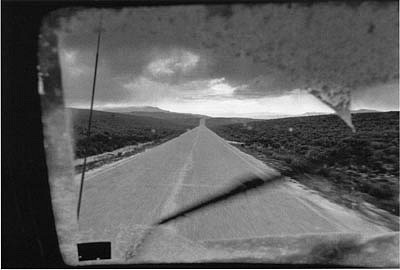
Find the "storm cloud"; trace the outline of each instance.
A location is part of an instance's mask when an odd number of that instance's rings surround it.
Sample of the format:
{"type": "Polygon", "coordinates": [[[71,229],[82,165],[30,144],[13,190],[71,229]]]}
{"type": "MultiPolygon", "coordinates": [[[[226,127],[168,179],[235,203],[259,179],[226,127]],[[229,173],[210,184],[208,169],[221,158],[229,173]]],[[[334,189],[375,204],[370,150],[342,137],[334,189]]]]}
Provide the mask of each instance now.
{"type": "Polygon", "coordinates": [[[112,103],[130,103],[181,98],[193,99],[217,96],[233,99],[252,99],[287,95],[295,89],[302,89],[312,94],[340,113],[347,113],[351,95],[363,99],[363,90],[368,89],[368,95],[380,96],[369,89],[388,84],[398,83],[398,4],[394,2],[385,3],[367,2],[356,5],[329,2],[308,5],[296,4],[233,5],[227,6],[185,6],[138,8],[128,8],[120,10],[82,10],[63,20],[60,32],[60,47],[64,86],[67,100],[72,102],[88,102],[92,82],[96,35],[100,14],[103,13],[103,29],[100,56],[98,89],[96,95],[97,102],[112,103]],[[209,85],[220,79],[219,92],[210,90],[209,85]]]}

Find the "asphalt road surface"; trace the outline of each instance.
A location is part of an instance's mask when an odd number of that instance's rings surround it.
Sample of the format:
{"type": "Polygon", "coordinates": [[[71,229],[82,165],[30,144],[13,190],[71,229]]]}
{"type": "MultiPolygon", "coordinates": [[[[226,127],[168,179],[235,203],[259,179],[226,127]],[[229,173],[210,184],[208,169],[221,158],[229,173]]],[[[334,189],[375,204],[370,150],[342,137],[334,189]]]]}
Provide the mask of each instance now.
{"type": "MultiPolygon", "coordinates": [[[[275,171],[256,159],[238,150],[202,124],[198,127],[191,130],[176,138],[161,145],[95,172],[88,173],[84,189],[81,213],[79,223],[81,234],[80,241],[112,241],[113,258],[124,258],[127,250],[136,248],[143,240],[143,235],[149,225],[177,210],[207,196],[218,192],[238,181],[240,177],[252,174],[275,174],[275,171]]],[[[163,226],[171,235],[175,235],[184,241],[199,242],[300,234],[353,232],[370,234],[383,232],[387,230],[365,220],[356,213],[329,202],[295,182],[285,179],[256,191],[246,193],[230,200],[199,211],[163,226]]]]}

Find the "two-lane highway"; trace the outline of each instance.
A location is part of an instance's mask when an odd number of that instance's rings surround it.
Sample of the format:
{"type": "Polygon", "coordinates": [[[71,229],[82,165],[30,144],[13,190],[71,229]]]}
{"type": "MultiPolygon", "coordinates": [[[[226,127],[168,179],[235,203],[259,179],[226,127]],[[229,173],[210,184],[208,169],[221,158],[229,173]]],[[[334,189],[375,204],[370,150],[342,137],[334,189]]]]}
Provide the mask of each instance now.
{"type": "MultiPolygon", "coordinates": [[[[229,186],[242,176],[252,174],[274,174],[273,170],[258,160],[242,152],[202,125],[164,144],[142,153],[92,176],[88,174],[84,190],[80,222],[81,241],[103,240],[112,241],[114,258],[122,258],[129,247],[138,240],[148,226],[159,219],[179,209],[229,186]]],[[[195,241],[262,237],[272,235],[288,235],[310,233],[350,232],[374,233],[386,231],[386,230],[363,219],[355,213],[334,204],[308,191],[299,184],[286,180],[280,182],[203,210],[171,223],[167,227],[170,232],[184,239],[195,241]]]]}

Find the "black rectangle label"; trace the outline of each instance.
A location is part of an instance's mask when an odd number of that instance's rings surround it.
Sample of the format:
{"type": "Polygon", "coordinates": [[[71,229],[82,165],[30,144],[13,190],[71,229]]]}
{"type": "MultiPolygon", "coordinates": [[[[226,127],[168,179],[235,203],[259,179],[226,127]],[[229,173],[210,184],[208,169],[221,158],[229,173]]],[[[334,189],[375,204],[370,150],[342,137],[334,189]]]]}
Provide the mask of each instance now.
{"type": "Polygon", "coordinates": [[[91,242],[89,243],[81,243],[77,244],[78,250],[79,261],[81,261],[90,260],[111,259],[111,242],[91,242]]]}

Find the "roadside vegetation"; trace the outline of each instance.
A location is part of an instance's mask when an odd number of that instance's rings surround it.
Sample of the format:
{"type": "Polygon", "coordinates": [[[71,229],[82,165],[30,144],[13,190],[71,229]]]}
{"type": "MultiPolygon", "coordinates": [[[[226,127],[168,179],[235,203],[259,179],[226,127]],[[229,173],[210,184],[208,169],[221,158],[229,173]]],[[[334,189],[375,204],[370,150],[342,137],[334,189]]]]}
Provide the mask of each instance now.
{"type": "Polygon", "coordinates": [[[238,147],[243,150],[308,186],[328,195],[335,200],[353,208],[358,207],[360,202],[367,202],[398,216],[399,212],[399,112],[386,112],[382,113],[371,113],[353,114],[353,121],[357,131],[355,134],[335,115],[329,115],[289,118],[259,121],[227,125],[213,126],[209,127],[220,136],[230,141],[239,142],[238,147]]]}
{"type": "Polygon", "coordinates": [[[75,146],[75,158],[81,158],[86,156],[91,156],[113,151],[120,148],[131,145],[135,145],[152,142],[152,145],[161,143],[176,137],[190,129],[196,126],[195,122],[179,124],[175,122],[149,117],[126,114],[97,111],[93,111],[92,129],[90,139],[87,139],[86,134],[89,114],[89,110],[79,109],[70,109],[71,117],[71,121],[75,146]]]}

